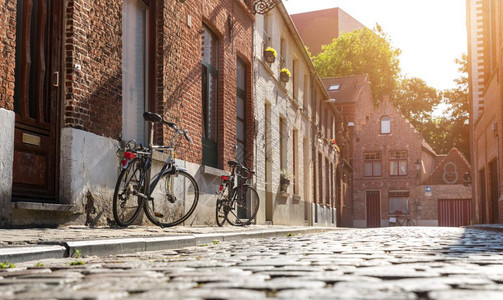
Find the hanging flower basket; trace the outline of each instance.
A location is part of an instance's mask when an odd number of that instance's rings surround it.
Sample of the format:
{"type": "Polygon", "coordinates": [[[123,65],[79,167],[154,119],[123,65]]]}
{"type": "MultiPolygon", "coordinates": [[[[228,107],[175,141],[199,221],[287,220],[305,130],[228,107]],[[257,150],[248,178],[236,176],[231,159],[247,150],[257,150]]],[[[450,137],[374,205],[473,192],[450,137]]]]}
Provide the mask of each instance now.
{"type": "Polygon", "coordinates": [[[338,152],[340,152],[340,151],[339,147],[338,147],[335,139],[329,139],[329,143],[333,148],[334,149],[338,152]]]}
{"type": "Polygon", "coordinates": [[[291,78],[291,74],[290,72],[287,68],[283,68],[280,72],[280,79],[281,81],[286,83],[287,81],[288,83],[290,76],[291,78]]]}
{"type": "Polygon", "coordinates": [[[276,50],[271,47],[267,47],[264,51],[264,58],[266,62],[270,63],[274,63],[277,56],[277,54],[276,50]]]}

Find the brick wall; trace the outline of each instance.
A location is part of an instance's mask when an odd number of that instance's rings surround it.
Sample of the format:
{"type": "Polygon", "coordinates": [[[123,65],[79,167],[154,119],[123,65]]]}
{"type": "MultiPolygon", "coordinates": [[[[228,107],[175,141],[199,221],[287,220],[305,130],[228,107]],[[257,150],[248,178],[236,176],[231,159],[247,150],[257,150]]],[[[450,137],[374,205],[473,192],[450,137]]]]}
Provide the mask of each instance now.
{"type": "Polygon", "coordinates": [[[122,84],[122,1],[96,1],[75,0],[66,2],[66,22],[64,40],[66,77],[65,82],[64,115],[64,126],[82,129],[96,134],[114,138],[118,138],[121,132],[122,122],[122,107],[121,94],[122,84]]]}
{"type": "MultiPolygon", "coordinates": [[[[222,0],[220,1],[187,1],[182,5],[175,1],[161,3],[162,13],[158,30],[163,33],[162,38],[158,40],[157,50],[159,55],[157,67],[157,71],[160,78],[157,88],[157,105],[167,118],[179,124],[190,132],[194,142],[187,152],[181,153],[183,159],[200,164],[202,160],[202,130],[201,53],[201,31],[203,24],[209,27],[218,37],[220,47],[219,52],[219,70],[218,117],[220,121],[218,130],[219,142],[218,146],[219,168],[227,168],[226,161],[235,159],[236,129],[236,60],[238,56],[248,65],[247,73],[248,113],[247,120],[248,152],[247,165],[253,166],[252,153],[253,147],[254,125],[252,93],[252,35],[254,18],[242,1],[222,0]]],[[[164,135],[164,139],[171,137],[171,132],[167,131],[164,135]]]]}
{"type": "Polygon", "coordinates": [[[14,110],[14,98],[13,100],[15,79],[14,80],[15,60],[15,42],[16,38],[15,34],[16,30],[16,1],[12,0],[2,0],[0,3],[0,107],[9,110],[14,110]]]}
{"type": "MultiPolygon", "coordinates": [[[[415,164],[416,160],[421,158],[423,154],[421,141],[422,137],[398,111],[388,102],[384,102],[369,117],[366,126],[357,131],[356,130],[355,141],[353,171],[354,187],[354,219],[361,222],[366,219],[366,191],[373,190],[379,190],[381,193],[381,220],[386,220],[388,215],[388,192],[391,190],[406,190],[411,191],[418,184],[416,175],[415,164]],[[407,155],[408,167],[406,176],[390,176],[389,164],[390,151],[403,150],[407,151],[407,155]],[[369,151],[381,151],[382,177],[364,177],[364,153],[369,151]],[[385,115],[391,117],[391,134],[384,135],[380,134],[381,117],[385,115]]],[[[409,202],[409,211],[412,207],[409,202]]]]}

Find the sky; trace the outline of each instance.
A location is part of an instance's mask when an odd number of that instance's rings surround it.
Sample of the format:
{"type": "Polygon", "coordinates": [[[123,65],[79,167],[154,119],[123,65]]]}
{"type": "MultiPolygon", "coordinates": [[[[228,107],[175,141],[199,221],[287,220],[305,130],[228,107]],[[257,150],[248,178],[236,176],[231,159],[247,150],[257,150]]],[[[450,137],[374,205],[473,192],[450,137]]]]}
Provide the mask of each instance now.
{"type": "Polygon", "coordinates": [[[467,41],[465,4],[466,0],[282,0],[289,14],[312,11],[336,7],[340,8],[367,27],[371,29],[378,23],[389,37],[393,47],[401,49],[400,64],[403,74],[408,77],[417,77],[423,79],[428,85],[440,90],[455,88],[454,79],[459,77],[458,67],[454,60],[467,52],[467,41]]]}

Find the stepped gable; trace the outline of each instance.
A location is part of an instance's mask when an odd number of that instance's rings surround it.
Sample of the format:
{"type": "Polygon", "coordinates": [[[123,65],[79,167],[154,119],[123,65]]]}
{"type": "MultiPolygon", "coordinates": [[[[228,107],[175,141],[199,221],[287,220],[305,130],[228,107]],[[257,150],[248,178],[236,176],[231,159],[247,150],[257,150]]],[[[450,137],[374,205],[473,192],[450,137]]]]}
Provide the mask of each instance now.
{"type": "Polygon", "coordinates": [[[461,152],[456,148],[452,148],[447,155],[441,156],[437,156],[437,158],[444,158],[440,163],[438,163],[430,176],[425,182],[426,184],[431,185],[461,184],[465,183],[464,182],[463,177],[466,172],[470,173],[471,168],[469,163],[461,152]]]}

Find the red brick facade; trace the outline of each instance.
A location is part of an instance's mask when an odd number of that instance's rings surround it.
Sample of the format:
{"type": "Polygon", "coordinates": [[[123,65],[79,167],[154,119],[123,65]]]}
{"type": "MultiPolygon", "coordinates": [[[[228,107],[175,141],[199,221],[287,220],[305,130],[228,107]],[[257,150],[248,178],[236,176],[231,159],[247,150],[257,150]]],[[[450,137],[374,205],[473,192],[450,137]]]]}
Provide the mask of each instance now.
{"type": "Polygon", "coordinates": [[[0,83],[0,107],[9,110],[14,110],[14,98],[13,100],[14,92],[14,88],[15,80],[14,76],[15,64],[15,49],[16,15],[16,1],[11,0],[0,1],[0,83]]]}
{"type": "MultiPolygon", "coordinates": [[[[236,65],[238,57],[244,61],[247,67],[246,89],[247,97],[247,139],[248,166],[252,167],[252,159],[254,123],[252,93],[252,59],[253,27],[254,17],[243,1],[224,0],[222,1],[188,1],[183,4],[162,2],[162,15],[158,16],[159,20],[158,30],[163,34],[158,34],[156,71],[159,78],[156,90],[156,95],[158,110],[163,111],[165,116],[189,130],[194,142],[189,151],[183,157],[192,162],[201,164],[202,158],[202,108],[201,101],[202,97],[201,84],[201,29],[203,24],[211,29],[217,35],[220,46],[219,51],[219,63],[218,118],[220,120],[218,130],[219,141],[218,148],[218,168],[226,168],[226,161],[235,159],[236,129],[236,65]]],[[[169,137],[170,133],[166,132],[164,137],[169,137]]]]}

